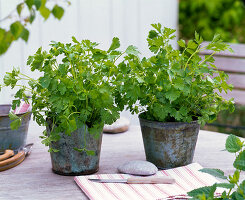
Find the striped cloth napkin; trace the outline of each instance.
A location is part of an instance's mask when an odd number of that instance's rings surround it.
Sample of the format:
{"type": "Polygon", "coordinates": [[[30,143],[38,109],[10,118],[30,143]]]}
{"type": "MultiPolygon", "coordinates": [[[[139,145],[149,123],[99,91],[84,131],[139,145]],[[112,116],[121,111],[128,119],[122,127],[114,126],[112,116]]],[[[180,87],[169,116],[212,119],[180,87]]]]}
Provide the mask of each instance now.
{"type": "Polygon", "coordinates": [[[13,111],[14,114],[20,114],[28,112],[31,112],[32,109],[30,104],[27,104],[27,103],[23,101],[19,104],[21,105],[14,110],[15,111],[12,110],[10,111],[13,111]]]}
{"type": "Polygon", "coordinates": [[[158,171],[155,176],[172,176],[177,182],[173,184],[134,184],[112,183],[98,183],[87,180],[90,178],[117,179],[125,179],[131,176],[130,175],[122,174],[100,174],[85,176],[76,176],[74,180],[87,196],[91,200],[152,200],[165,200],[184,199],[188,199],[187,195],[186,197],[187,192],[200,187],[213,185],[215,183],[220,182],[212,176],[208,174],[197,171],[203,167],[197,163],[192,163],[192,164],[182,167],[171,169],[158,171]]]}

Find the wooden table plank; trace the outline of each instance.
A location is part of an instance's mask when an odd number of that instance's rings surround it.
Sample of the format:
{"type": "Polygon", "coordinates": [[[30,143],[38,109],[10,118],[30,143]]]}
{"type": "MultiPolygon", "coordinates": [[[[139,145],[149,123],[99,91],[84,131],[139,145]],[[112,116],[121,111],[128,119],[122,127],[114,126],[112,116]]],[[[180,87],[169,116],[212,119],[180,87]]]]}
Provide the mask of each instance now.
{"type": "MultiPolygon", "coordinates": [[[[36,199],[40,200],[45,199],[57,199],[61,200],[65,199],[84,200],[87,198],[74,182],[73,177],[56,175],[51,170],[51,163],[47,147],[41,144],[39,137],[42,128],[38,127],[31,121],[28,137],[28,142],[34,142],[33,150],[30,156],[20,165],[12,169],[0,173],[0,200],[16,200],[20,199],[31,200],[36,199]]],[[[145,156],[142,138],[139,126],[131,126],[128,132],[117,134],[104,134],[103,137],[102,148],[99,173],[117,173],[117,167],[127,161],[134,160],[145,160],[145,156]]],[[[225,142],[227,135],[205,131],[200,131],[194,161],[200,163],[202,166],[207,167],[219,168],[229,173],[233,172],[232,164],[235,157],[229,153],[223,151],[225,142]]],[[[245,178],[244,173],[241,178],[245,178]]]]}

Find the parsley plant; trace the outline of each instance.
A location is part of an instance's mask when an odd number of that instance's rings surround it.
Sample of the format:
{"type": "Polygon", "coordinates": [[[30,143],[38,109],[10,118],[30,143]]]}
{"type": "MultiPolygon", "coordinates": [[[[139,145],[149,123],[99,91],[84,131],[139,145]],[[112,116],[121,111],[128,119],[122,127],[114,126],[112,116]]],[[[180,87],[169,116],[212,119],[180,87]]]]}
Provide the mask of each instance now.
{"type": "MultiPolygon", "coordinates": [[[[52,42],[49,52],[38,49],[34,56],[29,56],[27,63],[31,70],[41,72],[42,75],[36,80],[31,77],[21,73],[18,69],[14,69],[5,75],[4,80],[5,86],[11,86],[11,88],[20,87],[16,94],[12,104],[13,110],[20,104],[21,98],[28,102],[27,95],[31,96],[32,111],[35,121],[40,125],[47,126],[47,119],[51,120],[53,128],[49,136],[45,130],[41,142],[48,146],[53,141],[57,141],[60,137],[59,133],[64,132],[69,135],[72,132],[86,124],[88,128],[89,133],[98,136],[101,134],[104,124],[111,124],[119,118],[119,112],[124,109],[126,101],[124,101],[118,96],[121,83],[119,78],[115,72],[117,68],[116,62],[121,56],[125,55],[129,57],[137,57],[138,52],[135,46],[130,46],[123,52],[117,50],[120,46],[119,38],[114,38],[110,47],[107,51],[97,48],[98,44],[87,40],[78,41],[74,36],[72,39],[73,43],[64,44],[59,42],[52,42]],[[28,86],[17,84],[21,81],[28,81],[28,86]]],[[[18,128],[19,123],[12,121],[13,128],[18,128]]],[[[13,119],[20,121],[16,115],[13,119]]],[[[80,149],[86,150],[86,146],[80,149]]]]}
{"type": "Polygon", "coordinates": [[[144,58],[140,61],[137,59],[130,63],[130,67],[126,70],[128,75],[128,79],[125,83],[124,91],[128,94],[128,98],[135,102],[137,99],[140,105],[139,110],[137,106],[129,101],[129,108],[132,112],[137,111],[142,112],[141,117],[150,120],[164,122],[190,122],[196,119],[202,125],[215,119],[219,111],[227,109],[234,110],[233,100],[226,100],[219,94],[223,91],[226,92],[232,89],[232,85],[227,84],[228,76],[223,71],[219,71],[213,63],[214,61],[213,55],[217,52],[227,50],[232,51],[227,44],[222,41],[219,35],[215,35],[212,41],[208,44],[202,45],[203,40],[198,33],[195,33],[195,39],[190,41],[186,44],[184,40],[178,40],[180,50],[173,49],[172,45],[168,42],[175,38],[174,34],[175,30],[168,28],[162,28],[161,24],[152,24],[153,30],[150,31],[147,39],[149,48],[154,55],[148,58],[144,58]],[[203,58],[198,54],[204,50],[210,50],[211,53],[203,58]]]}

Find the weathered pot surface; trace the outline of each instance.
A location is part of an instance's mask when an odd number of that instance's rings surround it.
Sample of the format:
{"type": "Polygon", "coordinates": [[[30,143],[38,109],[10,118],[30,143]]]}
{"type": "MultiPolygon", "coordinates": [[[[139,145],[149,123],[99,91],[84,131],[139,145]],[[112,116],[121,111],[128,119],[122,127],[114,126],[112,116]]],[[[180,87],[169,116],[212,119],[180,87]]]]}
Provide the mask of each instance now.
{"type": "MultiPolygon", "coordinates": [[[[72,132],[70,136],[64,133],[60,133],[60,139],[56,142],[52,142],[50,146],[51,148],[59,150],[59,152],[50,152],[51,157],[52,167],[53,172],[62,175],[82,175],[91,174],[97,172],[99,168],[100,150],[101,150],[102,134],[100,134],[100,137],[96,139],[94,136],[89,133],[87,127],[84,125],[83,127],[76,130],[77,131],[72,132]],[[86,148],[89,150],[94,150],[96,155],[89,155],[85,152],[79,152],[73,148],[81,148],[85,147],[84,137],[86,140],[86,148]]],[[[51,125],[47,130],[49,135],[51,125]]]]}
{"type": "Polygon", "coordinates": [[[193,159],[196,144],[200,127],[196,120],[190,123],[180,122],[162,122],[150,121],[139,117],[143,139],[146,156],[147,161],[154,163],[158,168],[164,169],[177,167],[186,165],[191,163],[193,159]]]}
{"type": "Polygon", "coordinates": [[[26,144],[26,140],[28,131],[30,118],[31,116],[31,112],[28,112],[28,114],[25,113],[17,114],[17,116],[22,117],[22,121],[21,125],[18,130],[12,130],[10,127],[10,123],[12,122],[9,117],[8,115],[11,108],[11,104],[2,104],[4,105],[0,105],[0,151],[3,151],[7,149],[11,149],[16,150],[22,147],[26,144]]]}

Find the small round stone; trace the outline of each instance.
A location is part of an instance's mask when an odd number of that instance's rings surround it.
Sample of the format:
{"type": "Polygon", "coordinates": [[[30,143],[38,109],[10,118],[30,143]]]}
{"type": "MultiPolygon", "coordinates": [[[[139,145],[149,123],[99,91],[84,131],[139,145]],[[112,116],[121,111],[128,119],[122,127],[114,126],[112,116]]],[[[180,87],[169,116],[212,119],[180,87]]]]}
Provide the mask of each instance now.
{"type": "Polygon", "coordinates": [[[123,117],[122,117],[117,120],[117,121],[110,125],[104,125],[103,132],[108,133],[119,133],[127,131],[129,128],[130,123],[129,120],[123,117]]]}
{"type": "Polygon", "coordinates": [[[122,165],[118,167],[118,171],[121,173],[123,173],[135,175],[145,175],[143,176],[151,175],[155,174],[158,170],[158,169],[155,165],[150,162],[146,161],[136,160],[135,161],[131,161],[127,162],[122,165]]]}

